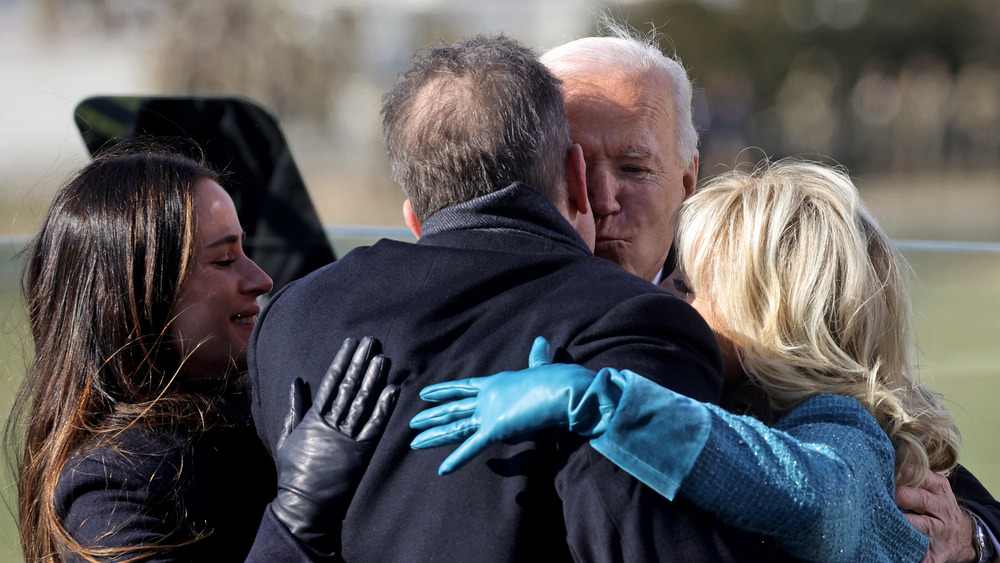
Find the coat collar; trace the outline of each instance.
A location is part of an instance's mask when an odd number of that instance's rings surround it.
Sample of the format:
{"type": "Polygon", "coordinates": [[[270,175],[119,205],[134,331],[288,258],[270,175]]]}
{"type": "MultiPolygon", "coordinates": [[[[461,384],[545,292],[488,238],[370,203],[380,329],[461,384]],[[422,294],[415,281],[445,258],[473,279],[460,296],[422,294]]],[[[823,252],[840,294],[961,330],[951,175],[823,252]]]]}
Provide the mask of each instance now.
{"type": "Polygon", "coordinates": [[[516,182],[500,190],[438,211],[423,223],[420,240],[448,231],[478,229],[526,232],[565,243],[590,252],[584,241],[550,201],[525,183],[516,182]]]}

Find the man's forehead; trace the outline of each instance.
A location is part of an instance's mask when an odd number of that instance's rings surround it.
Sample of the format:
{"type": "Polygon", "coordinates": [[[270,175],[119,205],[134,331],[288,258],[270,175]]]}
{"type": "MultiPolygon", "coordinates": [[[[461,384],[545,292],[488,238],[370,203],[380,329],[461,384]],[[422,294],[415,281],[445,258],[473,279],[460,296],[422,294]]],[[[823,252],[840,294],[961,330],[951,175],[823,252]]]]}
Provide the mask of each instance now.
{"type": "Polygon", "coordinates": [[[671,131],[669,115],[659,108],[648,106],[628,107],[602,97],[580,97],[571,101],[567,97],[567,112],[574,140],[583,146],[585,154],[596,148],[588,145],[600,143],[602,152],[624,158],[641,159],[656,156],[665,140],[663,136],[671,131]]]}
{"type": "Polygon", "coordinates": [[[657,68],[636,69],[625,67],[587,66],[559,76],[564,94],[567,98],[579,95],[602,96],[612,99],[624,104],[641,104],[644,98],[670,100],[673,95],[673,88],[669,77],[664,70],[657,68]]]}
{"type": "Polygon", "coordinates": [[[668,83],[658,80],[639,80],[611,77],[589,77],[585,80],[564,81],[563,90],[567,113],[570,119],[591,119],[595,116],[605,116],[615,119],[641,121],[648,121],[647,125],[655,127],[663,122],[669,125],[672,119],[672,93],[668,83]]]}

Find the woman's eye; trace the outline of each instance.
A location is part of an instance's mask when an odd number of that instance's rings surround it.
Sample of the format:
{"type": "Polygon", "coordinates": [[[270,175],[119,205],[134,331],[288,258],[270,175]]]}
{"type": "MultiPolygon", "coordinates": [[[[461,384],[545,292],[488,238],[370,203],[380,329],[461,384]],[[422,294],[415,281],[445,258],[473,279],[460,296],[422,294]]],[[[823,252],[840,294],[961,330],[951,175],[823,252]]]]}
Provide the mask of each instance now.
{"type": "Polygon", "coordinates": [[[229,259],[225,260],[215,261],[214,264],[219,266],[226,267],[227,267],[233,264],[237,260],[233,259],[229,259]]]}
{"type": "Polygon", "coordinates": [[[675,289],[680,293],[686,296],[691,296],[695,293],[693,291],[687,284],[683,279],[675,278],[672,281],[675,289]]]}

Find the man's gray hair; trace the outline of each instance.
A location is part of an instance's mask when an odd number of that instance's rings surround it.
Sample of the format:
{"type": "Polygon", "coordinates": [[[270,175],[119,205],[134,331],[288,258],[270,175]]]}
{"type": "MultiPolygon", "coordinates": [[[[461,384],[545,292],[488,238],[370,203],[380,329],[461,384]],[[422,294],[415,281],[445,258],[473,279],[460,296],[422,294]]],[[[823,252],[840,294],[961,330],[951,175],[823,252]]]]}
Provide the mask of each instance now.
{"type": "Polygon", "coordinates": [[[660,49],[658,41],[659,35],[654,31],[644,37],[626,25],[605,17],[600,20],[602,35],[598,37],[588,37],[575,40],[553,48],[539,58],[557,77],[568,77],[578,73],[585,72],[595,64],[633,70],[637,73],[657,68],[665,73],[674,90],[672,104],[678,153],[683,165],[689,163],[698,153],[698,134],[693,123],[692,106],[693,85],[685,69],[678,58],[665,55],[660,49]]]}
{"type": "Polygon", "coordinates": [[[559,207],[566,201],[566,162],[572,142],[558,80],[537,59],[533,51],[502,35],[477,37],[420,52],[390,92],[382,98],[383,138],[394,178],[403,188],[419,221],[423,221],[437,211],[499,190],[516,181],[526,182],[559,207]]]}

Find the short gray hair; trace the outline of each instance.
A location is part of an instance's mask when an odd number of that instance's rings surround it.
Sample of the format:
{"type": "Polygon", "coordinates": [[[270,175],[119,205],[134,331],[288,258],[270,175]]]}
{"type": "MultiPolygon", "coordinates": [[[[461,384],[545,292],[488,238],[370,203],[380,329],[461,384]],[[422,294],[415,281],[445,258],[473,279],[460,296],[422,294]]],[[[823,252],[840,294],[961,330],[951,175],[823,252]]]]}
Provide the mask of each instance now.
{"type": "Polygon", "coordinates": [[[637,72],[658,69],[664,72],[674,89],[672,104],[678,155],[684,165],[698,156],[698,134],[693,123],[692,106],[693,85],[686,70],[678,58],[665,55],[660,49],[658,42],[659,35],[655,31],[644,37],[626,25],[605,17],[600,20],[603,36],[581,38],[553,48],[542,55],[539,60],[559,78],[583,71],[583,67],[595,63],[633,70],[637,72]]]}

